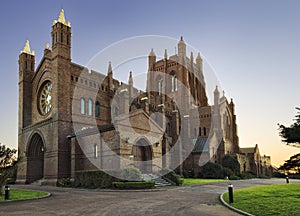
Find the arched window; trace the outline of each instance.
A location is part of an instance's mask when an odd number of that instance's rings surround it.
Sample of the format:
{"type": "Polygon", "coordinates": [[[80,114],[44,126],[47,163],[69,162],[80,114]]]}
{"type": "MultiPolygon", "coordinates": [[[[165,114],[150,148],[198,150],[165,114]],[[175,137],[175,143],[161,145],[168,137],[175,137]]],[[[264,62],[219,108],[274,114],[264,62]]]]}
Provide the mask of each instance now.
{"type": "Polygon", "coordinates": [[[83,98],[81,98],[81,103],[80,101],[81,106],[80,111],[81,109],[81,114],[84,115],[85,113],[85,99],[83,98]]]}
{"type": "Polygon", "coordinates": [[[204,136],[206,136],[206,127],[204,127],[203,130],[204,136]]]}
{"type": "Polygon", "coordinates": [[[91,116],[92,116],[93,112],[93,103],[91,99],[89,99],[88,102],[88,115],[91,116]]]}
{"type": "Polygon", "coordinates": [[[97,101],[95,105],[95,117],[100,117],[100,105],[98,101],[97,101]]]}
{"type": "Polygon", "coordinates": [[[172,77],[172,86],[171,90],[172,92],[177,91],[178,87],[177,86],[178,82],[177,77],[178,76],[174,75],[172,77]]]}
{"type": "Polygon", "coordinates": [[[171,125],[168,121],[166,131],[167,131],[167,135],[171,136],[171,125]]]}
{"type": "Polygon", "coordinates": [[[94,144],[94,158],[97,159],[98,157],[98,145],[96,144],[94,144]]]}
{"type": "Polygon", "coordinates": [[[163,86],[164,84],[162,79],[160,79],[160,81],[159,79],[157,83],[158,85],[158,94],[161,95],[163,88],[163,86]]]}
{"type": "Polygon", "coordinates": [[[201,136],[201,127],[199,127],[199,136],[201,136]]]}

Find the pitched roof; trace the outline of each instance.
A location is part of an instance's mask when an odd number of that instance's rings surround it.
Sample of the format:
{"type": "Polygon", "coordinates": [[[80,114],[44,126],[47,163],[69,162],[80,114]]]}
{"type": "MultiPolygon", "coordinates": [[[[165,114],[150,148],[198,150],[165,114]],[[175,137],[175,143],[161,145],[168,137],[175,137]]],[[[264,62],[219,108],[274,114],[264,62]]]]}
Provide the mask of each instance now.
{"type": "Polygon", "coordinates": [[[195,140],[195,144],[192,152],[194,153],[209,152],[208,144],[207,142],[207,138],[199,138],[195,140]]]}
{"type": "Polygon", "coordinates": [[[256,152],[255,151],[255,147],[251,147],[247,148],[240,148],[240,150],[241,152],[247,154],[256,152]]]}

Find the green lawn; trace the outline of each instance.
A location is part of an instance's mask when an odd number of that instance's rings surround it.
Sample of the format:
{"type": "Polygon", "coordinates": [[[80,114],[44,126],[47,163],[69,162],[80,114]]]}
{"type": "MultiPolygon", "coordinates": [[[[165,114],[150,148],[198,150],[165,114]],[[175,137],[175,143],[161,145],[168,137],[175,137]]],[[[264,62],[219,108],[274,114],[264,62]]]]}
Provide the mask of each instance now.
{"type": "MultiPolygon", "coordinates": [[[[300,199],[300,184],[282,184],[278,185],[259,186],[248,188],[238,190],[234,191],[234,202],[230,205],[234,207],[255,215],[258,216],[266,216],[270,215],[283,216],[293,216],[300,215],[300,207],[299,203],[300,199]]],[[[228,193],[223,194],[223,198],[228,204],[228,193]]]]}
{"type": "Polygon", "coordinates": [[[225,182],[225,180],[221,179],[203,179],[187,178],[182,179],[184,180],[183,185],[199,184],[215,183],[216,182],[225,182]]]}
{"type": "MultiPolygon", "coordinates": [[[[47,193],[45,192],[36,191],[22,190],[11,189],[10,192],[10,200],[15,200],[31,198],[36,198],[41,197],[47,195],[47,193]]],[[[4,199],[4,189],[3,191],[3,195],[1,196],[0,197],[0,201],[3,201],[4,199]]]]}

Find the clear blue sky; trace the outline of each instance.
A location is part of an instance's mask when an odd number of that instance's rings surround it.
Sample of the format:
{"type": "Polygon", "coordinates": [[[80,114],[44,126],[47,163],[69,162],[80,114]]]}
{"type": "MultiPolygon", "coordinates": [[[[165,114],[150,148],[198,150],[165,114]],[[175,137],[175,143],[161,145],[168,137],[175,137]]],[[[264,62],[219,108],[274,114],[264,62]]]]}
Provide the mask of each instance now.
{"type": "Polygon", "coordinates": [[[277,123],[290,124],[296,112],[295,107],[300,105],[299,67],[300,63],[300,1],[281,1],[272,0],[266,1],[254,1],[236,0],[218,1],[214,0],[200,1],[137,1],[114,0],[98,1],[79,1],[74,0],[64,1],[2,1],[0,12],[1,34],[1,50],[0,54],[1,64],[0,95],[1,99],[0,126],[0,142],[13,147],[17,146],[18,66],[17,62],[19,53],[23,47],[26,39],[30,40],[31,48],[35,50],[37,63],[40,61],[46,42],[50,42],[50,36],[52,21],[57,18],[60,9],[64,8],[67,20],[71,21],[73,35],[72,40],[72,58],[74,62],[85,65],[91,57],[101,49],[121,39],[139,35],[162,35],[177,38],[183,35],[187,43],[200,50],[214,69],[228,97],[235,100],[241,147],[252,146],[258,143],[262,154],[270,154],[275,165],[279,165],[291,155],[300,150],[282,144],[278,135],[277,123]]]}

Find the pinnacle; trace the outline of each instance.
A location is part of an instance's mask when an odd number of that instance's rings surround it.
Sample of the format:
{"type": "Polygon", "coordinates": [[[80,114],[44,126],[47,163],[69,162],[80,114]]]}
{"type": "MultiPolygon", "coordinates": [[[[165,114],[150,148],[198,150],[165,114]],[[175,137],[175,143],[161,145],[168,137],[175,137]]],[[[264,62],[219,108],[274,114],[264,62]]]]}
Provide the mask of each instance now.
{"type": "Polygon", "coordinates": [[[53,25],[57,23],[58,22],[63,24],[69,27],[71,26],[70,21],[67,22],[65,18],[64,10],[62,9],[61,8],[60,13],[57,20],[54,20],[53,25]]]}
{"type": "Polygon", "coordinates": [[[150,53],[149,56],[156,56],[154,52],[153,48],[152,48],[150,53]]]}
{"type": "Polygon", "coordinates": [[[30,55],[34,55],[35,54],[34,51],[31,52],[29,41],[30,40],[26,40],[25,45],[22,51],[21,52],[21,53],[25,53],[30,55]]]}

